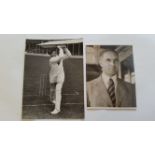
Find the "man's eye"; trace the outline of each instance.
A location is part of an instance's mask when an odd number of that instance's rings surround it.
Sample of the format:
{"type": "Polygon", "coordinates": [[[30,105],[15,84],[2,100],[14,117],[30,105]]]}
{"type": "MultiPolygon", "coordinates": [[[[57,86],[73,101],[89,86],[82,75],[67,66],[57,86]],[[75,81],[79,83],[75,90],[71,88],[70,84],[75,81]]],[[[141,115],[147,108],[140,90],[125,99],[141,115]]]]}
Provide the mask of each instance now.
{"type": "Polygon", "coordinates": [[[109,62],[112,60],[108,59],[106,60],[109,62]]]}

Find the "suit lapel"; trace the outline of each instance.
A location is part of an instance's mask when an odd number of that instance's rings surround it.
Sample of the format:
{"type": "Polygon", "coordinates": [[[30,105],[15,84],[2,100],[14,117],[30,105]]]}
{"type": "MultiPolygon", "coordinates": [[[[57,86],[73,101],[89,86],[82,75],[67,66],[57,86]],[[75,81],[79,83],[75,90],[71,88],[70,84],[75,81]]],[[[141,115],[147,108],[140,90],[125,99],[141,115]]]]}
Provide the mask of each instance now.
{"type": "Polygon", "coordinates": [[[102,94],[98,97],[97,98],[97,102],[95,103],[100,103],[100,102],[103,104],[98,106],[104,106],[111,107],[112,106],[112,102],[108,93],[105,85],[103,80],[102,79],[101,75],[98,79],[97,85],[98,93],[98,94],[102,94]]]}
{"type": "Polygon", "coordinates": [[[121,107],[122,106],[122,102],[126,101],[127,103],[126,99],[127,101],[127,94],[128,96],[127,90],[125,86],[121,80],[119,78],[118,81],[116,93],[116,105],[117,107],[121,107]]]}

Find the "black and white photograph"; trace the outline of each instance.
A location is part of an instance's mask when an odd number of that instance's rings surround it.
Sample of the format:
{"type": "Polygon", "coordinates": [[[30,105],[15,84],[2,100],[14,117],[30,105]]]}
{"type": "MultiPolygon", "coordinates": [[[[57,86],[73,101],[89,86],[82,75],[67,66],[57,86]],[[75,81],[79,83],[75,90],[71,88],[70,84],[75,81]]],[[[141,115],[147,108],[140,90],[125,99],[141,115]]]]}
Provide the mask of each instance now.
{"type": "Polygon", "coordinates": [[[99,108],[111,108],[115,109],[120,108],[136,108],[136,104],[135,81],[135,71],[134,66],[133,51],[133,47],[130,45],[87,45],[86,50],[86,66],[87,88],[87,105],[88,109],[99,108]]]}
{"type": "Polygon", "coordinates": [[[80,37],[80,39],[58,39],[48,40],[28,39],[26,40],[25,51],[25,58],[24,77],[23,96],[22,117],[24,120],[31,119],[84,119],[84,97],[83,64],[83,41],[80,37]]]}

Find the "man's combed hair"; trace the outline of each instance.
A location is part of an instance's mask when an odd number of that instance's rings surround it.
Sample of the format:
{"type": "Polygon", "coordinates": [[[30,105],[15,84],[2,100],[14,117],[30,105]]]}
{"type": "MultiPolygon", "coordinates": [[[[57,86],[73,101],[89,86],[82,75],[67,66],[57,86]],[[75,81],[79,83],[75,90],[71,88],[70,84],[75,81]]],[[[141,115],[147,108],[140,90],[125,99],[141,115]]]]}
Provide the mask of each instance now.
{"type": "Polygon", "coordinates": [[[102,49],[100,52],[99,57],[101,57],[105,54],[103,53],[111,52],[115,53],[117,56],[118,54],[115,50],[109,49],[102,49]]]}

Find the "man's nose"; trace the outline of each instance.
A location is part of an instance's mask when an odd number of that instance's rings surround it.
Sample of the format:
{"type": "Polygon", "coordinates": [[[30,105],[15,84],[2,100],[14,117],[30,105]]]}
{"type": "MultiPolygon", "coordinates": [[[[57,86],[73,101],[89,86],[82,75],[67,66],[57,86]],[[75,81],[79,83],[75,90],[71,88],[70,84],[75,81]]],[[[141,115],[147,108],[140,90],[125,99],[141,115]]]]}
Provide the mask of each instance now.
{"type": "Polygon", "coordinates": [[[114,63],[116,62],[112,61],[110,62],[111,66],[114,66],[116,64],[114,63]]]}

